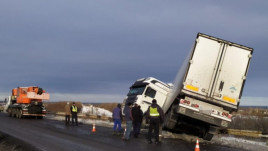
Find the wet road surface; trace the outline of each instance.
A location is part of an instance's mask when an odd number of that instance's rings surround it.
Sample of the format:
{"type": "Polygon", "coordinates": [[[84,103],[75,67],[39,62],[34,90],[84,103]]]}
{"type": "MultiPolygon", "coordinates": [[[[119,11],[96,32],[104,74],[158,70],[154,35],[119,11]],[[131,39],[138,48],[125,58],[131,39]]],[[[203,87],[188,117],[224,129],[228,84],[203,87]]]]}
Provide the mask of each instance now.
{"type": "MultiPolygon", "coordinates": [[[[81,124],[78,126],[65,126],[63,122],[61,121],[50,120],[45,118],[41,120],[35,119],[20,119],[8,117],[7,114],[0,113],[0,131],[24,141],[37,148],[34,150],[53,151],[57,151],[61,150],[68,151],[85,151],[89,150],[96,151],[118,151],[122,150],[137,151],[149,150],[160,151],[174,150],[193,151],[195,148],[195,143],[186,142],[182,140],[174,139],[163,139],[161,144],[147,144],[146,136],[146,132],[143,132],[139,138],[132,138],[128,141],[124,141],[121,139],[122,135],[112,135],[112,128],[102,127],[96,125],[96,133],[91,133],[92,125],[81,124]]],[[[215,145],[215,144],[200,143],[200,151],[243,151],[245,150],[231,148],[224,146],[215,145]]]]}

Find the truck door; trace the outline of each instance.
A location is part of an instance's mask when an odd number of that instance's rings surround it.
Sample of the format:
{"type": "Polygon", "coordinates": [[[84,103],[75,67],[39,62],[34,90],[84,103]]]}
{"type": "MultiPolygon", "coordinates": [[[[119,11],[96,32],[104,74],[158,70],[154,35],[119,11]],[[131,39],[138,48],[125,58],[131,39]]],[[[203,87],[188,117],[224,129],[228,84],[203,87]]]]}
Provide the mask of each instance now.
{"type": "Polygon", "coordinates": [[[225,49],[224,49],[218,72],[217,77],[216,75],[215,85],[213,88],[213,92],[211,97],[213,97],[218,100],[224,101],[232,104],[237,105],[238,102],[243,88],[243,84],[246,78],[248,66],[251,56],[252,52],[242,47],[238,47],[226,44],[225,45],[225,49]]]}
{"type": "Polygon", "coordinates": [[[148,85],[144,93],[143,98],[142,104],[145,104],[141,106],[141,108],[143,112],[147,111],[148,107],[151,105],[152,101],[155,97],[156,95],[156,91],[149,86],[148,85]]]}
{"type": "Polygon", "coordinates": [[[160,92],[162,91],[158,90],[156,89],[158,88],[155,88],[148,86],[146,90],[145,90],[143,102],[141,103],[147,104],[145,110],[142,111],[146,111],[151,104],[153,99],[156,99],[157,100],[157,104],[161,107],[163,107],[163,105],[166,99],[166,95],[160,92]]]}
{"type": "Polygon", "coordinates": [[[199,36],[197,40],[196,39],[196,44],[190,60],[189,61],[189,66],[187,74],[185,78],[184,83],[183,89],[196,93],[203,96],[209,96],[210,89],[216,72],[217,65],[220,59],[221,53],[223,48],[223,44],[218,42],[218,41],[199,36]]]}

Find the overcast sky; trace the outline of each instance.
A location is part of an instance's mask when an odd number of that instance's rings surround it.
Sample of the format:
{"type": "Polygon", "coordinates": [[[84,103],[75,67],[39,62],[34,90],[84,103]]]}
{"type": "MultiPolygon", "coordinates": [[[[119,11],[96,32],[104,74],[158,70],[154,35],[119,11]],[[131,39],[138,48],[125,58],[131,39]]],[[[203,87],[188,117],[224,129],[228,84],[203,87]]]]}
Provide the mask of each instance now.
{"type": "MultiPolygon", "coordinates": [[[[0,69],[1,73],[0,84],[0,94],[2,98],[11,93],[11,89],[20,86],[28,86],[35,85],[41,87],[51,94],[51,101],[74,100],[92,102],[121,102],[128,91],[129,86],[138,78],[151,76],[165,82],[173,82],[177,72],[187,54],[191,49],[198,32],[203,33],[254,48],[253,56],[242,98],[259,98],[262,105],[268,105],[268,72],[267,68],[268,62],[268,0],[252,1],[248,0],[226,1],[197,1],[189,0],[185,1],[173,0],[164,1],[156,0],[74,0],[49,0],[43,1],[29,0],[25,1],[17,0],[1,0],[0,5],[0,69]]],[[[240,104],[249,105],[254,104],[253,99],[248,99],[240,104]]]]}

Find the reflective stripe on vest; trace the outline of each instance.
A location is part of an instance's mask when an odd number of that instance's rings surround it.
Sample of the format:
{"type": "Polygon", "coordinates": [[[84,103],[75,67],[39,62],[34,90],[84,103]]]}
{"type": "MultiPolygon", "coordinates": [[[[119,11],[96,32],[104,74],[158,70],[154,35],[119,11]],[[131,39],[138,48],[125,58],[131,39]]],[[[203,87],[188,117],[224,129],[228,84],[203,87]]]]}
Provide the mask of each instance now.
{"type": "Polygon", "coordinates": [[[77,112],[77,107],[72,105],[72,112],[77,112]]]}
{"type": "Polygon", "coordinates": [[[160,115],[157,110],[157,107],[155,108],[150,107],[150,116],[160,116],[160,115]]]}

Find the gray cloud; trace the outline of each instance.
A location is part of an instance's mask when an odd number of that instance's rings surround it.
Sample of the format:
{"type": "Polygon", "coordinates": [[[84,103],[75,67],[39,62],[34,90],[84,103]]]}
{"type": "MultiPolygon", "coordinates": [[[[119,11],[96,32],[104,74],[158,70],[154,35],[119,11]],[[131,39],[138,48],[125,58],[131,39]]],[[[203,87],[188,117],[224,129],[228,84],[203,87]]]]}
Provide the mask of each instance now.
{"type": "Polygon", "coordinates": [[[125,1],[121,0],[111,1],[2,1],[0,7],[0,56],[1,84],[0,91],[8,92],[14,87],[32,85],[38,85],[48,90],[52,93],[88,93],[125,95],[130,84],[139,78],[153,76],[165,82],[172,82],[185,57],[191,48],[197,33],[201,32],[251,47],[255,49],[246,85],[244,91],[244,96],[267,96],[268,86],[263,83],[268,83],[267,78],[268,74],[267,67],[267,59],[268,19],[267,2],[263,0],[258,2],[238,1],[230,3],[210,1],[201,2],[191,1],[171,1],[167,2],[159,1],[125,1]]]}

